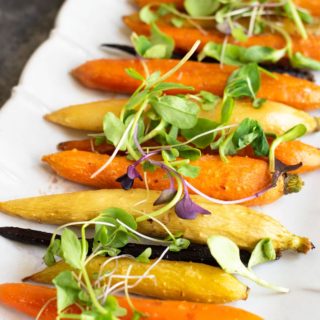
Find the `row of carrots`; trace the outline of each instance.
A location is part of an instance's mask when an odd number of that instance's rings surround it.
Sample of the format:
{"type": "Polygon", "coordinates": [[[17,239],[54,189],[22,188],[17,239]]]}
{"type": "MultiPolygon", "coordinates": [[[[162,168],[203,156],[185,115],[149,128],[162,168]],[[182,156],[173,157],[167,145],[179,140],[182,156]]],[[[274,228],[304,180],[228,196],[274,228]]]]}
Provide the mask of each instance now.
{"type": "MultiPolygon", "coordinates": [[[[263,74],[261,88],[257,96],[269,100],[264,109],[251,109],[246,101],[239,102],[239,108],[235,108],[232,123],[239,123],[248,116],[260,121],[266,131],[276,134],[281,134],[296,124],[303,123],[309,133],[319,130],[319,119],[309,115],[306,111],[320,109],[320,87],[314,83],[285,74],[275,74],[274,78],[263,74]]],[[[223,200],[235,200],[245,198],[256,193],[271,183],[272,177],[269,171],[267,159],[255,157],[251,148],[246,148],[224,163],[213,150],[204,150],[201,158],[191,163],[201,168],[200,175],[196,178],[186,178],[193,186],[209,196],[223,200]]],[[[44,156],[42,160],[50,166],[52,170],[65,179],[99,189],[117,189],[121,186],[115,181],[131,163],[122,153],[113,160],[107,170],[92,179],[92,175],[107,161],[114,150],[114,145],[105,143],[96,147],[92,138],[78,141],[67,141],[59,144],[60,152],[44,156]]],[[[252,320],[261,318],[245,311],[227,306],[180,301],[167,301],[139,299],[133,298],[132,301],[137,309],[147,315],[149,320],[186,319],[252,320]]],[[[72,76],[86,87],[110,92],[130,94],[136,90],[140,83],[126,74],[125,69],[132,68],[143,74],[144,68],[139,59],[102,59],[87,62],[72,71],[72,76]]],[[[100,132],[104,114],[111,111],[118,115],[125,102],[122,98],[64,108],[46,116],[47,120],[60,125],[82,131],[100,132]]],[[[169,78],[167,82],[177,82],[194,87],[196,91],[207,90],[221,97],[229,77],[236,67],[220,65],[188,61],[180,70],[169,78]]],[[[47,302],[57,297],[54,289],[26,284],[2,284],[0,288],[0,302],[32,317],[36,317],[47,302]]],[[[297,140],[283,143],[276,149],[276,158],[287,165],[294,165],[302,161],[302,166],[291,173],[300,174],[320,169],[320,149],[297,140]]],[[[188,51],[195,41],[200,39],[203,46],[207,41],[223,42],[223,36],[213,32],[209,35],[204,35],[195,29],[186,30],[174,28],[164,22],[159,24],[160,29],[174,38],[177,50],[188,51]]],[[[13,209],[6,209],[6,203],[0,203],[0,209],[9,213],[31,219],[50,222],[49,216],[41,220],[35,209],[45,208],[46,199],[30,200],[30,213],[19,204],[13,209]]],[[[284,180],[280,179],[276,186],[261,196],[246,203],[247,206],[262,205],[276,201],[285,193],[284,180]]],[[[316,59],[320,59],[320,50],[316,50],[319,36],[311,35],[308,40],[294,39],[294,49],[316,59]]],[[[249,46],[259,44],[268,45],[278,49],[284,46],[283,40],[276,35],[270,34],[250,38],[244,45],[249,46]]],[[[157,71],[164,73],[173,67],[178,61],[153,59],[144,62],[151,73],[157,71]]],[[[148,187],[154,190],[164,190],[168,185],[160,169],[148,174],[148,187]]],[[[124,18],[126,25],[139,34],[150,34],[149,26],[139,21],[138,15],[132,15],[124,18]]],[[[315,0],[295,0],[297,4],[310,10],[314,16],[320,16],[319,7],[315,0]]],[[[55,319],[57,315],[56,305],[53,301],[44,309],[40,319],[48,320],[55,319]]],[[[119,304],[127,309],[129,314],[121,319],[131,319],[133,315],[125,298],[117,297],[119,304]]],[[[162,0],[161,3],[174,3],[179,7],[183,5],[183,0],[162,0]]],[[[135,0],[140,7],[155,2],[148,0],[135,0]]],[[[145,183],[137,180],[134,187],[144,189],[145,183]]],[[[48,213],[54,212],[54,208],[49,208],[50,201],[47,202],[48,213]]],[[[308,240],[308,249],[299,251],[309,251],[312,245],[308,240]]],[[[77,313],[75,305],[68,311],[77,313]]],[[[177,90],[170,94],[187,93],[177,90]]],[[[218,117],[219,106],[215,114],[210,117],[218,117]]],[[[154,146],[156,142],[152,141],[146,146],[154,146]]],[[[71,217],[72,212],[64,211],[66,215],[71,217]]],[[[82,214],[93,214],[89,211],[82,214]]],[[[68,218],[64,216],[61,221],[68,218]]]]}

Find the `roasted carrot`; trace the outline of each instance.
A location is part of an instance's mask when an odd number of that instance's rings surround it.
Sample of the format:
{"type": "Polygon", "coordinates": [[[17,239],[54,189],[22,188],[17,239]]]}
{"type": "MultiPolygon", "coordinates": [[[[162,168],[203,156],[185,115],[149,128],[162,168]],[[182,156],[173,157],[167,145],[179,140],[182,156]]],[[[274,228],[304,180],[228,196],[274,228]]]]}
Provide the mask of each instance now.
{"type": "MultiPolygon", "coordinates": [[[[87,62],[72,71],[73,76],[77,79],[84,85],[90,88],[120,93],[132,93],[139,86],[140,82],[132,78],[126,74],[125,69],[129,68],[133,68],[144,75],[144,70],[140,59],[101,59],[87,62]]],[[[305,110],[320,108],[320,86],[306,80],[293,77],[286,74],[275,74],[276,78],[263,74],[261,87],[258,93],[258,97],[265,98],[305,110]]],[[[232,66],[224,66],[223,68],[218,64],[212,64],[189,61],[184,64],[182,68],[166,81],[177,82],[194,87],[196,91],[206,90],[214,93],[218,95],[222,95],[228,79],[231,74],[236,68],[232,66]]],[[[177,64],[177,60],[163,60],[156,59],[152,60],[145,60],[145,63],[151,73],[157,71],[164,73],[169,70],[177,64]]],[[[173,94],[180,91],[170,91],[173,94]]]]}
{"type": "Polygon", "coordinates": [[[320,168],[320,149],[304,143],[300,141],[290,141],[292,142],[287,142],[280,145],[276,150],[276,158],[284,163],[288,165],[293,165],[302,162],[303,166],[297,170],[292,173],[302,173],[312,171],[320,168]]]}
{"type": "MultiPolygon", "coordinates": [[[[250,196],[263,189],[271,183],[271,176],[268,169],[268,165],[264,160],[240,157],[230,157],[228,163],[222,162],[219,156],[209,155],[205,155],[198,160],[191,163],[201,168],[200,175],[196,178],[187,180],[198,189],[212,197],[224,200],[232,200],[241,199],[250,196]]],[[[58,174],[66,179],[82,184],[98,188],[121,188],[120,184],[115,180],[126,173],[126,168],[132,163],[122,156],[116,157],[105,171],[94,178],[90,178],[109,158],[109,156],[90,152],[73,150],[53,154],[43,157],[43,161],[49,164],[52,169],[58,174]]],[[[281,178],[276,187],[271,189],[261,196],[245,204],[250,205],[260,205],[270,203],[275,201],[283,195],[284,189],[283,181],[281,178]]],[[[161,169],[148,173],[148,185],[150,189],[157,190],[162,190],[168,187],[168,180],[161,169]]],[[[133,186],[136,188],[145,188],[144,182],[137,179],[133,186]]]]}
{"type": "MultiPolygon", "coordinates": [[[[310,14],[314,16],[320,16],[320,10],[319,1],[317,0],[294,0],[295,3],[300,7],[309,10],[310,14]]],[[[170,3],[175,4],[175,6],[179,9],[183,9],[184,7],[184,0],[135,0],[135,3],[140,7],[142,7],[149,4],[153,4],[170,3]]]]}
{"type": "MultiPolygon", "coordinates": [[[[204,320],[208,319],[213,320],[259,320],[261,318],[243,310],[236,308],[227,306],[208,304],[193,303],[182,301],[167,301],[132,298],[132,301],[136,309],[143,313],[149,315],[143,319],[154,320],[170,320],[168,319],[185,320],[191,319],[198,320],[204,320]]],[[[0,284],[0,303],[32,317],[36,317],[45,304],[50,300],[54,300],[56,296],[56,291],[55,289],[42,286],[19,283],[0,284]]],[[[57,315],[56,303],[54,301],[46,307],[41,315],[41,320],[55,320],[57,315]]],[[[119,304],[128,310],[128,314],[120,319],[127,320],[132,319],[132,312],[125,297],[117,297],[119,304]]],[[[79,311],[77,307],[72,307],[68,313],[78,313],[79,311]]]]}
{"type": "MultiPolygon", "coordinates": [[[[175,42],[175,46],[176,50],[185,52],[189,51],[196,40],[200,40],[201,44],[199,50],[203,48],[204,45],[210,41],[217,43],[224,43],[225,35],[214,29],[210,29],[206,34],[195,28],[189,27],[177,28],[172,25],[165,22],[157,22],[160,30],[173,38],[175,42]],[[188,33],[188,37],[184,36],[188,33]]],[[[318,60],[320,60],[320,51],[318,45],[320,38],[320,36],[310,28],[307,39],[303,39],[299,35],[293,34],[292,36],[293,52],[299,52],[308,57],[318,60]]],[[[276,49],[285,48],[286,42],[282,35],[275,33],[268,32],[263,34],[252,36],[243,42],[239,42],[230,37],[229,42],[245,47],[257,45],[267,46],[276,49]]],[[[139,34],[150,35],[150,26],[140,21],[137,13],[129,16],[124,16],[124,23],[133,31],[139,34]]]]}
{"type": "MultiPolygon", "coordinates": [[[[283,104],[272,101],[267,101],[259,108],[253,108],[251,102],[247,100],[236,100],[235,107],[230,119],[230,123],[237,124],[241,123],[244,119],[249,118],[258,121],[265,132],[272,133],[280,135],[298,124],[303,124],[307,128],[307,132],[310,133],[318,129],[318,123],[316,118],[304,111],[293,108],[283,104]]],[[[99,132],[103,132],[103,118],[106,113],[111,112],[119,117],[123,106],[127,103],[128,99],[110,99],[108,100],[100,101],[70,106],[57,110],[45,116],[45,120],[70,128],[81,130],[99,132]]],[[[206,111],[202,110],[198,113],[199,118],[204,118],[213,121],[219,122],[221,117],[222,103],[218,103],[214,110],[206,111]]]]}
{"type": "MultiPolygon", "coordinates": [[[[280,144],[277,148],[275,154],[277,159],[287,165],[294,165],[301,162],[303,166],[291,173],[302,173],[316,170],[320,168],[320,149],[299,141],[292,141],[280,144]]],[[[96,152],[102,154],[106,154],[111,155],[114,150],[114,146],[110,144],[106,143],[96,146],[94,144],[94,140],[90,139],[86,139],[82,140],[76,140],[63,142],[58,145],[58,150],[66,151],[76,149],[80,151],[96,152]]],[[[244,156],[255,157],[253,150],[250,148],[245,148],[237,155],[244,156]]],[[[202,151],[203,154],[216,154],[216,150],[212,150],[208,148],[202,151]]],[[[157,145],[155,141],[150,141],[147,146],[157,145]]]]}
{"type": "MultiPolygon", "coordinates": [[[[153,237],[164,238],[168,235],[163,225],[170,230],[173,234],[180,233],[187,239],[194,243],[205,244],[211,235],[222,235],[232,240],[243,250],[252,251],[258,242],[264,238],[270,238],[276,251],[292,250],[306,253],[314,247],[308,238],[295,235],[270,216],[257,212],[251,208],[240,205],[219,205],[205,199],[198,195],[190,195],[193,201],[213,214],[207,215],[199,215],[193,220],[180,219],[173,208],[158,218],[162,225],[149,220],[138,223],[138,232],[153,237]]],[[[11,200],[4,202],[0,202],[0,211],[7,214],[40,223],[61,225],[72,222],[82,222],[96,218],[102,211],[111,206],[123,209],[136,219],[144,213],[150,213],[155,210],[154,201],[160,196],[160,191],[140,189],[125,190],[119,189],[102,189],[100,190],[91,190],[62,194],[58,194],[11,200]]]]}

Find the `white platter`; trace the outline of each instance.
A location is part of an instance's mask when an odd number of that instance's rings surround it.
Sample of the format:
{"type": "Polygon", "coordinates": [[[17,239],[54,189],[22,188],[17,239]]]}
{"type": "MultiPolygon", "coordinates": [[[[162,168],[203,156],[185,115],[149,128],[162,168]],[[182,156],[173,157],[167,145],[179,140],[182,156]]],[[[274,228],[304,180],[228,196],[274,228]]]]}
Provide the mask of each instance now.
{"type": "MultiPolygon", "coordinates": [[[[11,98],[0,111],[0,201],[21,197],[74,191],[83,188],[71,183],[67,182],[55,176],[40,163],[41,156],[55,151],[55,145],[62,141],[77,137],[77,133],[59,128],[44,121],[41,117],[46,113],[66,105],[97,100],[108,95],[82,88],[69,76],[68,71],[87,60],[108,55],[98,48],[102,42],[128,43],[129,31],[122,25],[121,16],[131,12],[135,8],[126,0],[67,0],[60,13],[50,37],[34,54],[26,66],[18,85],[14,90],[11,98]]],[[[259,267],[256,271],[270,282],[291,288],[290,294],[276,294],[249,283],[251,290],[249,300],[233,304],[254,312],[267,319],[281,320],[320,319],[319,305],[320,297],[320,250],[316,249],[306,256],[287,252],[280,261],[259,267]]],[[[291,231],[311,238],[316,247],[320,247],[319,231],[320,227],[320,172],[304,175],[305,187],[299,194],[285,197],[276,203],[259,209],[277,218],[291,231]]],[[[33,247],[15,243],[0,238],[0,283],[9,282],[18,282],[24,277],[40,269],[43,250],[33,247]]],[[[48,230],[53,227],[24,221],[0,214],[0,226],[17,226],[48,230]]],[[[0,306],[0,320],[18,320],[29,319],[0,306]]],[[[304,138],[306,142],[320,147],[320,132],[304,138]]]]}

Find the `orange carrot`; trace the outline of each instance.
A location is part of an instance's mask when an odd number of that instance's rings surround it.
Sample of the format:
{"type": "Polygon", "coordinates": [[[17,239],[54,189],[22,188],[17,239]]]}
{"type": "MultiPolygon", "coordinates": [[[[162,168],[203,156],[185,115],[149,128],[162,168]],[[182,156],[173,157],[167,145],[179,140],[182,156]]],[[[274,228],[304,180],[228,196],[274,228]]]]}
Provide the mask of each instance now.
{"type": "MultiPolygon", "coordinates": [[[[132,298],[132,301],[136,309],[148,316],[143,319],[150,320],[167,320],[171,319],[180,320],[234,320],[261,320],[262,318],[240,309],[227,306],[209,304],[193,303],[182,301],[171,301],[151,300],[132,298]]],[[[56,290],[51,288],[46,287],[20,283],[10,284],[0,284],[0,303],[32,317],[36,317],[45,304],[51,299],[54,300],[56,296],[56,290]]],[[[57,315],[56,302],[51,302],[44,310],[41,316],[40,320],[55,320],[57,315]]],[[[117,297],[120,306],[128,310],[128,314],[120,319],[124,320],[131,320],[133,315],[131,310],[125,297],[117,297]]],[[[71,307],[70,313],[80,313],[77,307],[71,307]]]]}
{"type": "MultiPolygon", "coordinates": [[[[277,159],[287,165],[294,165],[302,162],[302,167],[292,172],[299,174],[320,169],[320,149],[304,143],[300,141],[292,141],[280,144],[277,148],[275,154],[277,159]]],[[[94,146],[93,142],[89,138],[84,140],[78,140],[63,142],[58,145],[58,150],[66,151],[76,149],[80,151],[97,152],[101,154],[107,154],[111,155],[114,150],[114,146],[108,143],[104,143],[98,146],[94,146]]],[[[238,153],[239,156],[244,156],[255,157],[252,148],[245,148],[238,153]]],[[[217,151],[207,148],[202,151],[203,154],[216,154],[217,151]]],[[[156,142],[150,141],[147,146],[156,145],[156,142]]]]}
{"type": "MultiPolygon", "coordinates": [[[[320,16],[320,11],[319,0],[294,0],[295,3],[300,7],[309,10],[310,14],[314,16],[320,16]]],[[[183,9],[184,7],[184,0],[135,0],[135,3],[140,7],[142,7],[149,4],[153,4],[170,3],[175,4],[175,6],[179,9],[183,9]]]]}
{"type": "Polygon", "coordinates": [[[292,142],[287,142],[280,145],[276,150],[275,154],[277,159],[284,163],[288,165],[293,165],[302,162],[303,166],[297,170],[291,173],[302,173],[312,171],[320,168],[320,149],[304,143],[300,141],[290,141],[292,142]]]}
{"type": "MultiPolygon", "coordinates": [[[[140,85],[139,81],[132,78],[126,74],[125,69],[129,68],[133,68],[144,75],[144,69],[140,60],[136,59],[102,59],[88,62],[73,70],[72,75],[84,85],[90,88],[119,93],[132,93],[140,85]]],[[[258,93],[258,97],[280,102],[304,110],[315,109],[320,107],[320,86],[306,80],[296,78],[286,74],[276,74],[276,79],[262,73],[262,82],[261,87],[258,93]]],[[[223,92],[228,79],[231,74],[236,68],[232,66],[224,66],[223,68],[218,64],[212,64],[189,61],[183,67],[166,81],[177,82],[194,87],[196,91],[206,90],[221,96],[223,92]]],[[[145,60],[145,63],[151,73],[159,70],[162,74],[172,68],[177,64],[177,60],[145,60]]],[[[183,92],[181,91],[170,91],[171,94],[183,92]]]]}
{"type": "MultiPolygon", "coordinates": [[[[179,51],[188,52],[197,39],[202,41],[199,49],[202,49],[204,45],[210,41],[217,43],[224,43],[225,35],[214,29],[211,29],[205,34],[196,28],[190,27],[177,28],[170,24],[163,22],[158,22],[159,29],[173,38],[175,42],[175,48],[179,51]],[[184,36],[188,33],[188,37],[184,36]]],[[[304,39],[297,35],[292,35],[293,52],[299,52],[313,59],[320,60],[320,52],[318,44],[320,40],[320,36],[315,32],[309,32],[308,39],[304,39]]],[[[261,45],[270,47],[276,49],[280,49],[285,47],[286,43],[285,39],[280,34],[274,33],[265,33],[249,37],[245,42],[239,42],[231,37],[230,36],[229,43],[233,43],[241,46],[248,47],[256,45],[261,45]]],[[[139,34],[150,35],[150,26],[140,21],[137,13],[129,16],[124,16],[124,23],[133,31],[139,34]]]]}
{"type": "Polygon", "coordinates": [[[294,0],[295,3],[302,8],[309,10],[310,14],[314,16],[320,16],[320,11],[319,0],[294,0]]]}
{"type": "MultiPolygon", "coordinates": [[[[271,183],[271,176],[268,169],[268,164],[263,160],[241,157],[230,157],[228,163],[222,162],[219,156],[211,155],[204,155],[199,160],[191,162],[193,166],[200,166],[201,170],[199,176],[195,178],[186,178],[190,183],[209,196],[224,200],[232,200],[241,199],[250,196],[263,189],[271,183]]],[[[66,179],[82,184],[98,188],[111,188],[116,189],[122,186],[115,180],[124,174],[128,166],[132,163],[125,157],[119,156],[114,159],[107,169],[97,176],[93,178],[90,177],[109,159],[109,156],[90,152],[73,150],[60,152],[43,157],[43,161],[49,164],[52,169],[58,174],[66,179]]],[[[277,186],[256,199],[246,203],[248,205],[260,205],[270,203],[275,201],[283,195],[284,189],[283,180],[280,179],[277,186]]],[[[154,172],[148,172],[148,184],[150,189],[157,190],[162,190],[168,188],[168,180],[162,170],[159,169],[154,172]]],[[[145,182],[135,179],[134,188],[145,188],[145,182]]],[[[141,167],[137,169],[142,174],[141,167]]]]}

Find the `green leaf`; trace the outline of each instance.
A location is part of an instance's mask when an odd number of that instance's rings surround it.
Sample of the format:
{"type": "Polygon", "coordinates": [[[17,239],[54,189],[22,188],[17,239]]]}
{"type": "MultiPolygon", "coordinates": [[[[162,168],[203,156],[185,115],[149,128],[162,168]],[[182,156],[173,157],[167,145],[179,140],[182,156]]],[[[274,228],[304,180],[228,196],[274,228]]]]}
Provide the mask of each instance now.
{"type": "Polygon", "coordinates": [[[297,68],[308,69],[318,71],[320,71],[320,61],[304,56],[302,53],[298,52],[294,54],[293,55],[290,61],[291,61],[292,66],[297,68]]]}
{"type": "Polygon", "coordinates": [[[51,266],[55,264],[56,262],[55,256],[57,256],[61,257],[61,240],[59,239],[55,239],[53,243],[48,247],[45,254],[43,258],[44,263],[48,266],[51,266]]]}
{"type": "Polygon", "coordinates": [[[126,74],[132,78],[137,80],[144,81],[144,78],[142,74],[141,74],[136,70],[132,68],[128,68],[126,69],[125,70],[126,74]]]}
{"type": "Polygon", "coordinates": [[[62,233],[61,238],[61,249],[65,262],[74,268],[79,269],[79,271],[82,267],[82,250],[81,243],[77,236],[74,232],[69,229],[65,228],[62,233]]]}
{"type": "Polygon", "coordinates": [[[94,146],[99,146],[105,143],[106,142],[106,138],[103,136],[97,136],[99,137],[95,137],[94,142],[94,146]]]}
{"type": "Polygon", "coordinates": [[[139,12],[139,17],[141,21],[145,23],[150,24],[153,22],[155,22],[158,18],[159,17],[156,13],[151,10],[151,5],[145,5],[139,12]]]}
{"type": "Polygon", "coordinates": [[[265,134],[263,130],[258,121],[247,118],[246,117],[239,125],[235,131],[232,138],[232,142],[236,150],[240,150],[251,144],[254,150],[256,156],[267,156],[269,152],[269,145],[265,134]]]}
{"type": "MultiPolygon", "coordinates": [[[[118,145],[125,131],[125,126],[121,120],[113,113],[112,112],[108,112],[104,117],[103,123],[103,127],[104,133],[108,141],[110,141],[114,146],[118,145]]],[[[124,150],[127,148],[124,144],[120,149],[120,150],[124,150]]]]}
{"type": "Polygon", "coordinates": [[[234,71],[228,80],[227,85],[225,89],[225,95],[228,99],[229,97],[233,98],[238,98],[249,97],[253,99],[256,99],[256,94],[260,88],[261,83],[259,67],[256,63],[251,63],[246,65],[245,65],[234,71]]]}
{"type": "MultiPolygon", "coordinates": [[[[198,118],[196,125],[193,128],[189,129],[185,129],[181,130],[181,132],[182,136],[189,140],[201,134],[203,134],[216,128],[219,124],[208,119],[202,118],[198,118]]],[[[203,149],[209,146],[211,142],[213,142],[214,139],[216,135],[215,133],[211,133],[196,139],[197,140],[191,142],[197,147],[203,149]]]]}
{"type": "Polygon", "coordinates": [[[265,281],[259,278],[250,270],[245,267],[240,258],[240,251],[237,245],[233,241],[223,236],[217,236],[210,236],[207,241],[209,249],[212,255],[224,271],[231,274],[237,274],[253,281],[260,285],[273,290],[280,292],[288,292],[288,289],[272,285],[265,281]]]}
{"type": "Polygon", "coordinates": [[[176,148],[179,152],[180,157],[186,159],[188,159],[192,161],[198,160],[201,156],[201,152],[199,149],[193,148],[189,146],[185,145],[177,147],[176,148]]]}
{"type": "Polygon", "coordinates": [[[208,16],[212,15],[217,9],[219,6],[219,1],[215,0],[185,0],[184,5],[185,8],[189,15],[193,17],[208,16]]]}
{"type": "Polygon", "coordinates": [[[169,250],[173,252],[180,252],[180,251],[188,248],[190,244],[190,241],[184,238],[176,238],[178,239],[174,239],[173,243],[169,245],[169,250]]]}
{"type": "Polygon", "coordinates": [[[253,46],[246,48],[237,45],[231,44],[219,44],[212,42],[208,42],[204,47],[202,51],[199,55],[200,61],[206,57],[210,57],[216,59],[224,64],[233,65],[240,65],[249,63],[253,62],[258,63],[277,62],[284,57],[287,51],[286,48],[277,50],[270,47],[262,46],[253,46]]]}
{"type": "Polygon", "coordinates": [[[247,41],[248,37],[245,33],[245,32],[242,26],[239,25],[239,26],[232,28],[231,32],[234,39],[235,39],[240,42],[244,42],[247,41]]]}
{"type": "Polygon", "coordinates": [[[224,95],[227,97],[225,97],[222,105],[221,114],[221,123],[223,124],[228,123],[232,115],[234,109],[235,103],[234,99],[233,98],[228,96],[229,95],[224,95]]]}
{"type": "Polygon", "coordinates": [[[262,98],[259,98],[255,99],[253,103],[253,107],[257,109],[261,108],[263,105],[267,100],[268,99],[262,98]]]}
{"type": "Polygon", "coordinates": [[[57,302],[58,312],[62,312],[62,311],[76,302],[77,302],[78,296],[81,291],[81,290],[77,282],[74,278],[71,272],[72,271],[63,271],[57,276],[52,281],[55,286],[57,290],[57,302]]]}
{"type": "Polygon", "coordinates": [[[268,238],[259,241],[257,245],[255,247],[252,253],[248,264],[248,268],[250,269],[255,266],[267,262],[272,261],[276,259],[276,253],[274,248],[272,244],[272,240],[268,238]]]}
{"type": "Polygon", "coordinates": [[[218,96],[206,91],[201,91],[199,95],[202,99],[201,106],[204,111],[211,111],[215,109],[215,108],[221,100],[222,99],[218,96]]]}
{"type": "Polygon", "coordinates": [[[195,166],[188,164],[180,166],[177,170],[180,174],[186,177],[195,178],[199,175],[200,171],[200,167],[199,166],[195,166]]]}
{"type": "Polygon", "coordinates": [[[287,0],[287,2],[284,6],[284,9],[288,17],[295,23],[297,32],[299,32],[301,36],[303,39],[307,39],[308,37],[308,35],[304,25],[300,14],[298,10],[296,5],[294,4],[292,0],[287,0]]]}
{"type": "Polygon", "coordinates": [[[154,86],[153,91],[160,91],[177,90],[183,90],[190,91],[194,90],[194,88],[190,86],[187,86],[183,84],[175,83],[166,82],[162,82],[154,86]]]}
{"type": "Polygon", "coordinates": [[[107,221],[104,219],[110,218],[110,217],[116,220],[120,220],[120,221],[128,226],[132,229],[136,230],[137,228],[137,223],[133,216],[128,213],[124,210],[119,208],[113,207],[112,207],[102,211],[102,212],[98,217],[98,221],[107,221]]]}
{"type": "Polygon", "coordinates": [[[270,62],[275,63],[282,59],[286,54],[287,50],[287,48],[277,50],[270,47],[262,46],[252,46],[248,48],[244,48],[244,49],[241,56],[240,57],[240,61],[244,63],[248,63],[252,62],[259,63],[263,63],[270,62]]]}
{"type": "Polygon", "coordinates": [[[166,95],[168,96],[162,96],[156,100],[152,102],[152,106],[156,112],[160,115],[162,119],[171,124],[181,129],[186,129],[191,128],[196,125],[197,121],[197,115],[199,111],[199,108],[197,104],[191,101],[175,96],[166,95]]]}
{"type": "Polygon", "coordinates": [[[171,23],[177,28],[179,28],[183,27],[184,23],[185,23],[185,19],[176,17],[175,17],[171,19],[171,23]]]}
{"type": "Polygon", "coordinates": [[[159,58],[170,58],[172,55],[174,48],[175,44],[173,38],[164,33],[159,29],[155,23],[151,23],[151,35],[150,39],[152,44],[155,45],[163,45],[165,48],[165,53],[163,56],[159,56],[159,58]]]}
{"type": "Polygon", "coordinates": [[[149,246],[149,248],[146,248],[137,258],[136,256],[136,261],[140,262],[141,263],[149,263],[150,261],[149,257],[150,258],[152,254],[152,250],[149,246]]]}
{"type": "Polygon", "coordinates": [[[148,49],[146,51],[143,56],[144,57],[150,59],[159,59],[166,58],[167,56],[167,50],[166,45],[162,44],[157,44],[155,45],[154,45],[148,49]]]}

